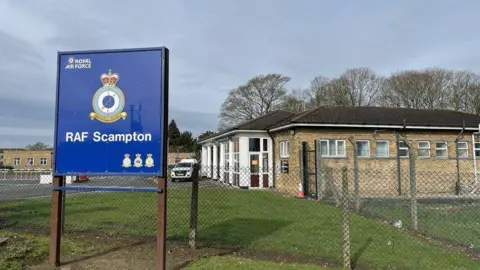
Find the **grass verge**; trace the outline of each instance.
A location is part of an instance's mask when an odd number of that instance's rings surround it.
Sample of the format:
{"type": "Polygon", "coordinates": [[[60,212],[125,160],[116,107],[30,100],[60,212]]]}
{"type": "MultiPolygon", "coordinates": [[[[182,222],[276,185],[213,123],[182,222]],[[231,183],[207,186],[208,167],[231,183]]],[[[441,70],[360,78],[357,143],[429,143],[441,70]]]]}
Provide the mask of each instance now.
{"type": "MultiPolygon", "coordinates": [[[[245,248],[254,252],[273,252],[294,258],[301,258],[303,262],[316,258],[341,264],[342,260],[342,213],[340,209],[333,206],[311,201],[284,197],[267,191],[260,191],[229,189],[205,189],[200,190],[199,199],[198,236],[200,244],[226,247],[245,248]]],[[[352,213],[350,217],[351,225],[351,244],[352,264],[371,269],[474,269],[479,267],[479,263],[466,255],[446,248],[428,243],[390,225],[381,223],[352,213]]],[[[151,236],[155,235],[156,213],[156,194],[134,193],[99,193],[68,197],[66,205],[66,234],[86,232],[120,234],[139,236],[151,236]]],[[[4,204],[0,205],[0,217],[3,221],[3,228],[29,228],[33,226],[47,230],[50,207],[50,200],[30,200],[25,202],[4,204]]],[[[167,233],[169,239],[187,239],[189,230],[190,196],[190,189],[170,189],[168,193],[168,204],[167,233]]]]}
{"type": "Polygon", "coordinates": [[[250,269],[254,270],[267,269],[276,269],[287,270],[291,269],[304,270],[340,269],[341,268],[327,268],[321,267],[314,265],[308,265],[289,263],[278,263],[265,261],[255,260],[248,259],[231,256],[211,256],[213,257],[204,258],[194,262],[186,267],[186,269],[250,269]]]}
{"type": "MultiPolygon", "coordinates": [[[[7,238],[9,239],[0,246],[0,269],[24,269],[25,266],[43,261],[48,258],[49,250],[49,238],[44,236],[40,236],[22,233],[12,233],[4,230],[0,230],[0,238],[7,238]]],[[[77,254],[86,252],[92,250],[86,245],[82,245],[77,241],[73,241],[69,239],[64,239],[62,246],[62,252],[69,254],[77,254]]]]}

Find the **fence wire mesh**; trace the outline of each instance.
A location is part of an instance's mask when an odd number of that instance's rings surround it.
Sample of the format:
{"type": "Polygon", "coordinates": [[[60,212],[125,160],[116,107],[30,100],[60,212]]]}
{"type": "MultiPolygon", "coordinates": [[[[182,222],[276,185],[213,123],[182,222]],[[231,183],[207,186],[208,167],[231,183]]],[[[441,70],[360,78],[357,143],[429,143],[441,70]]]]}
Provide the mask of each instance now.
{"type": "MultiPolygon", "coordinates": [[[[437,161],[424,166],[425,160],[402,158],[400,167],[395,165],[396,159],[379,161],[375,167],[366,166],[362,160],[349,160],[349,167],[339,161],[316,158],[315,153],[309,149],[302,166],[269,168],[201,166],[192,177],[170,170],[168,174],[167,209],[167,239],[171,250],[178,246],[185,255],[191,250],[215,250],[214,254],[231,254],[284,262],[306,263],[318,266],[370,269],[480,269],[480,193],[474,173],[466,165],[450,168],[453,160],[437,161]],[[451,171],[434,169],[447,166],[451,171]]],[[[63,233],[62,256],[76,256],[97,253],[121,246],[130,246],[140,243],[150,243],[149,249],[154,249],[157,219],[157,194],[137,192],[112,192],[68,191],[65,195],[65,220],[63,233]]],[[[3,235],[28,238],[25,234],[45,237],[30,245],[48,245],[51,186],[48,181],[49,174],[44,172],[30,173],[10,171],[0,173],[0,230],[3,235]]],[[[73,178],[67,179],[67,185],[83,186],[156,187],[158,179],[149,177],[123,177],[99,176],[86,179],[73,178]]],[[[29,254],[22,249],[23,263],[36,264],[48,258],[48,247],[38,254],[29,254]]],[[[1,255],[0,268],[14,266],[15,256],[1,255]]]]}

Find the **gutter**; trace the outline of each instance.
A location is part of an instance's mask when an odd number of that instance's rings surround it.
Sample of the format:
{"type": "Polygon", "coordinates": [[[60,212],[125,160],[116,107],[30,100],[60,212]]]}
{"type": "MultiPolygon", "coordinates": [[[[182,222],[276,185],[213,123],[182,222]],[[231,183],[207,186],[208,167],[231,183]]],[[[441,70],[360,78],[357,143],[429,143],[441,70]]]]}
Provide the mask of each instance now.
{"type": "Polygon", "coordinates": [[[198,142],[200,144],[201,144],[213,141],[216,139],[220,138],[236,133],[248,132],[253,133],[267,133],[267,131],[263,130],[234,130],[209,138],[208,138],[198,142]]]}
{"type": "Polygon", "coordinates": [[[376,128],[399,129],[420,129],[441,130],[464,130],[477,131],[477,128],[467,127],[453,127],[431,126],[418,126],[406,125],[404,122],[404,125],[373,125],[351,124],[317,124],[299,123],[294,124],[290,124],[283,126],[275,128],[269,130],[269,132],[274,132],[295,127],[338,127],[361,128],[376,128]]]}

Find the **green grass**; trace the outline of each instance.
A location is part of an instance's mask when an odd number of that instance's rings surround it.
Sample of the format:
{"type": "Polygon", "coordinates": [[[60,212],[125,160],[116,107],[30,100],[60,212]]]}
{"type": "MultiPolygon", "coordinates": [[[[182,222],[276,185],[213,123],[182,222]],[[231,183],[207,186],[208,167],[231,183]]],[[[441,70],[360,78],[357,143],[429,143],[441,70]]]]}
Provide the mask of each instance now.
{"type": "Polygon", "coordinates": [[[254,260],[247,259],[230,256],[214,256],[212,257],[204,258],[197,261],[187,266],[186,269],[248,269],[255,270],[272,269],[290,270],[288,269],[306,270],[310,270],[335,269],[333,268],[326,268],[317,266],[288,263],[277,263],[264,261],[254,260]]]}
{"type": "MultiPolygon", "coordinates": [[[[427,235],[447,242],[471,248],[479,253],[480,250],[480,204],[476,203],[459,203],[431,204],[419,203],[417,209],[418,230],[427,235]]],[[[368,203],[362,207],[362,212],[368,215],[392,221],[402,220],[403,225],[411,228],[411,211],[409,201],[396,202],[368,203]]]]}
{"type": "MultiPolygon", "coordinates": [[[[0,269],[23,269],[24,266],[44,260],[48,258],[49,250],[49,237],[28,234],[12,233],[4,230],[0,230],[0,237],[5,237],[10,238],[0,248],[0,269]]],[[[72,241],[68,239],[65,239],[62,244],[62,252],[65,253],[77,253],[75,254],[91,251],[89,247],[86,245],[79,244],[78,241],[72,241]]]]}
{"type": "MultiPolygon", "coordinates": [[[[272,252],[289,254],[293,256],[317,258],[342,263],[342,213],[340,209],[333,206],[310,201],[288,198],[265,191],[214,189],[201,189],[199,197],[199,241],[203,244],[214,244],[222,246],[245,247],[254,252],[272,252]]],[[[462,254],[423,241],[391,226],[351,213],[350,218],[351,253],[354,264],[365,265],[372,269],[474,269],[480,267],[479,263],[462,254]]],[[[68,197],[66,205],[66,233],[85,231],[143,236],[155,234],[156,194],[138,193],[110,193],[68,197]]],[[[50,202],[46,200],[30,200],[25,202],[4,204],[0,205],[0,216],[9,228],[17,228],[28,225],[48,229],[50,202]]],[[[168,205],[167,232],[169,239],[184,239],[188,237],[190,214],[190,190],[173,190],[168,190],[168,205]]]]}

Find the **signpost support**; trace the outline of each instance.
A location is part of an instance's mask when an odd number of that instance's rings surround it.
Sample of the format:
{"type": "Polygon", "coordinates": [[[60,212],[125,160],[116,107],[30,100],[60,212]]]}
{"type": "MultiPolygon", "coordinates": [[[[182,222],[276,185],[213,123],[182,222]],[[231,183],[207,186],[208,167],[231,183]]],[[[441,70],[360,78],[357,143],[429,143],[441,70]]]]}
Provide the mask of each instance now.
{"type": "Polygon", "coordinates": [[[56,95],[53,174],[50,251],[50,265],[60,266],[60,249],[63,221],[65,193],[68,190],[87,191],[156,192],[158,196],[157,207],[157,268],[164,270],[166,263],[167,162],[168,154],[168,100],[169,50],[165,47],[149,48],[66,52],[59,52],[57,62],[57,91],[56,95]],[[109,187],[95,186],[65,186],[65,176],[76,177],[80,175],[87,176],[109,176],[154,177],[159,180],[157,188],[120,187],[115,184],[109,187]]]}
{"type": "Polygon", "coordinates": [[[63,216],[63,210],[64,198],[63,194],[65,191],[60,188],[64,186],[65,181],[63,176],[55,176],[52,183],[54,188],[52,191],[52,206],[50,224],[50,252],[49,261],[51,265],[58,266],[60,265],[60,251],[62,230],[63,216]]]}

